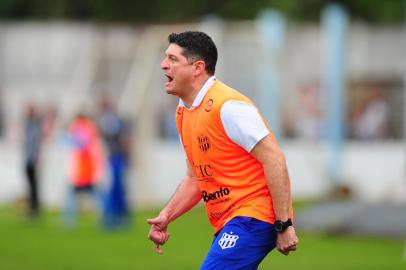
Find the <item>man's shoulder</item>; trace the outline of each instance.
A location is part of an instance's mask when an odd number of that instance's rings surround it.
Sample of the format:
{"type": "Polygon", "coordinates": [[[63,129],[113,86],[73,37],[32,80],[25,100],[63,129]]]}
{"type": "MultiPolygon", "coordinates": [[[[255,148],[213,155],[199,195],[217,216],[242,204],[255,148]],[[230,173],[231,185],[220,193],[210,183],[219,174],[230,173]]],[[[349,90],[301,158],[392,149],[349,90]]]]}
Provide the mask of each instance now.
{"type": "Polygon", "coordinates": [[[230,100],[241,101],[252,104],[252,102],[249,98],[244,95],[239,91],[231,87],[220,81],[216,81],[216,82],[213,86],[213,91],[211,91],[211,95],[209,95],[209,98],[211,98],[216,101],[215,104],[221,108],[224,103],[230,100]]]}
{"type": "Polygon", "coordinates": [[[218,92],[225,94],[242,94],[239,91],[217,79],[213,86],[217,91],[218,92]]]}

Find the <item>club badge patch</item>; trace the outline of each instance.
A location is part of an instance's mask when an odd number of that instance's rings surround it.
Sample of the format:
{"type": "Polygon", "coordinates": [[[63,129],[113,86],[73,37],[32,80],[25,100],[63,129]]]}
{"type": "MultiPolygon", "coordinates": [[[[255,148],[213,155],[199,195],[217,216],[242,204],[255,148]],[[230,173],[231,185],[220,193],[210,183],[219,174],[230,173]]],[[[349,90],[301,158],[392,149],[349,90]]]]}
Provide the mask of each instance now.
{"type": "Polygon", "coordinates": [[[237,241],[239,237],[238,235],[233,235],[231,231],[230,234],[224,233],[223,234],[221,238],[218,242],[218,243],[222,249],[233,248],[236,244],[237,241]]]}
{"type": "Polygon", "coordinates": [[[209,142],[208,137],[204,135],[199,135],[197,139],[199,143],[199,147],[202,151],[206,153],[209,150],[211,146],[209,142]]]}

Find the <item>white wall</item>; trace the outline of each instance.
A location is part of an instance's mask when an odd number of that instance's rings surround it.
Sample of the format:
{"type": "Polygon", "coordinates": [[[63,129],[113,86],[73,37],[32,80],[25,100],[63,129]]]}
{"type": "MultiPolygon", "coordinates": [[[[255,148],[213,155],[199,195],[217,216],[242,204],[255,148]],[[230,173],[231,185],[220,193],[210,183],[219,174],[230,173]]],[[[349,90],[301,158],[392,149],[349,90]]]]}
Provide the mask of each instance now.
{"type": "MultiPolygon", "coordinates": [[[[344,146],[343,153],[342,183],[348,185],[360,200],[368,202],[401,202],[406,203],[406,181],[404,172],[405,156],[402,142],[387,142],[378,144],[362,143],[348,143],[344,146]]],[[[143,145],[145,155],[136,157],[136,163],[129,175],[128,180],[129,193],[132,203],[140,207],[162,205],[169,199],[184,175],[186,169],[184,153],[179,143],[174,142],[157,141],[143,145]]],[[[318,198],[326,196],[332,187],[326,168],[326,147],[319,144],[297,141],[289,141],[282,144],[286,157],[292,184],[293,195],[295,199],[318,198]]],[[[46,206],[59,207],[62,202],[67,181],[67,149],[61,144],[45,146],[41,166],[40,188],[43,202],[46,206]]],[[[7,203],[23,198],[25,194],[25,183],[19,145],[8,145],[0,144],[0,203],[7,203]]]]}

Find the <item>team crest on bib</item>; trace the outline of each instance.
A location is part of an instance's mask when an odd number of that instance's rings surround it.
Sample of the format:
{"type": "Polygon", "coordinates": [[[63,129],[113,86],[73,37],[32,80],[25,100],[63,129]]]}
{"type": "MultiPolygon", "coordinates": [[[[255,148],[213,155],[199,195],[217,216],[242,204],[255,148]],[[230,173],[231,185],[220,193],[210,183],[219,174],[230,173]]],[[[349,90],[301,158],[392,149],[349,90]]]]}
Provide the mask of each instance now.
{"type": "Polygon", "coordinates": [[[230,234],[224,233],[223,234],[221,238],[218,242],[218,243],[222,249],[232,248],[235,246],[237,241],[239,237],[238,235],[233,235],[232,232],[230,234]]]}
{"type": "Polygon", "coordinates": [[[208,137],[204,135],[199,135],[197,139],[199,143],[199,147],[203,152],[207,152],[210,148],[211,146],[209,142],[208,137]]]}

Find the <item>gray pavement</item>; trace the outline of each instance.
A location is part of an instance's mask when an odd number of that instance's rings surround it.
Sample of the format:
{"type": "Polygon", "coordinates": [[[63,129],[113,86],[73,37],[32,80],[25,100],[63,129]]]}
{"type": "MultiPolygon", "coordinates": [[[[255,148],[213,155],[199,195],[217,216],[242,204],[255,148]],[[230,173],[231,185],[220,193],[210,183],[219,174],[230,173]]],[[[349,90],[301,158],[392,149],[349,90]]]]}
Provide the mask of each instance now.
{"type": "Polygon", "coordinates": [[[314,232],[319,232],[341,234],[346,234],[376,236],[387,236],[393,238],[397,238],[406,239],[406,205],[393,205],[377,204],[371,205],[355,201],[335,201],[331,202],[323,202],[303,210],[295,216],[295,226],[300,230],[314,232]]]}

